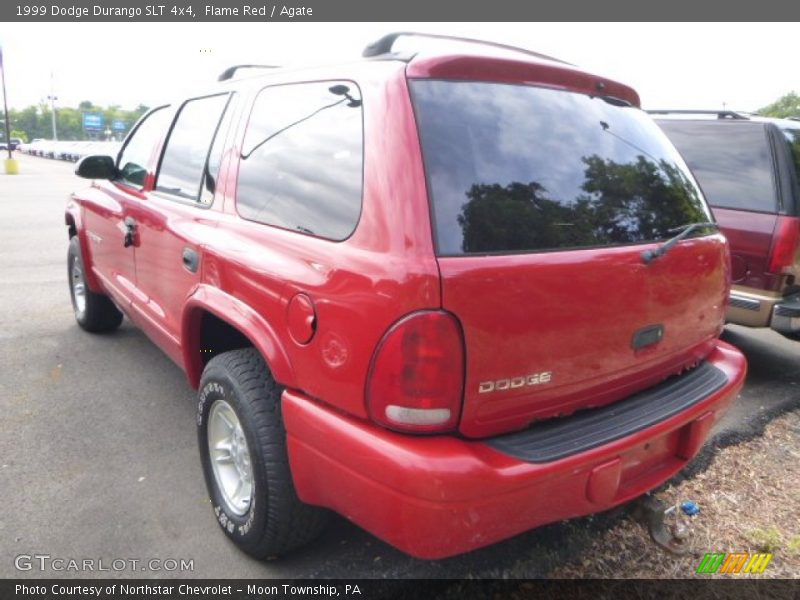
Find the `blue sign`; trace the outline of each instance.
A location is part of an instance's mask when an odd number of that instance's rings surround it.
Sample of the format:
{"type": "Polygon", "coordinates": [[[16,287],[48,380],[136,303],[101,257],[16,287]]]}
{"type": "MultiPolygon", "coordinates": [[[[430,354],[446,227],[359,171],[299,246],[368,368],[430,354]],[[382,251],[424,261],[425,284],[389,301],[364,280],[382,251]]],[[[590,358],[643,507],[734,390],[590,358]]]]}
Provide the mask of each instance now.
{"type": "Polygon", "coordinates": [[[124,131],[127,129],[127,125],[125,121],[121,120],[114,120],[112,124],[112,129],[115,131],[124,131]]]}
{"type": "Polygon", "coordinates": [[[102,130],[104,125],[104,117],[102,113],[83,113],[83,128],[87,130],[102,130]]]}

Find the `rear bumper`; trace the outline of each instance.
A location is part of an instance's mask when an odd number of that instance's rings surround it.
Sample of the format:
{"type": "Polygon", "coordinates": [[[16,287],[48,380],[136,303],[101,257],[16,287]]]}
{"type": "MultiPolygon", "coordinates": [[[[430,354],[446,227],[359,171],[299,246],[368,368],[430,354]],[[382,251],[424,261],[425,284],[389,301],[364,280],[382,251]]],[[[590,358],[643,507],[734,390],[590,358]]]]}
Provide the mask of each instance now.
{"type": "Polygon", "coordinates": [[[781,299],[779,293],[771,293],[749,288],[734,287],[731,291],[725,320],[729,322],[751,327],[769,327],[773,308],[781,299]]]}
{"type": "Polygon", "coordinates": [[[730,302],[726,316],[727,321],[738,324],[753,327],[769,327],[778,332],[785,335],[796,335],[800,333],[800,294],[789,296],[782,296],[777,293],[760,292],[738,288],[734,288],[730,295],[730,302]]]}
{"type": "Polygon", "coordinates": [[[744,380],[746,364],[741,352],[721,341],[706,360],[726,375],[725,384],[684,410],[619,439],[548,462],[533,463],[520,460],[485,443],[447,436],[422,437],[399,434],[342,415],[296,393],[284,392],[283,409],[291,467],[298,495],[306,502],[331,508],[380,538],[414,556],[431,559],[449,556],[481,547],[547,523],[606,510],[649,491],[676,473],[699,451],[712,426],[736,396],[744,380]]]}
{"type": "Polygon", "coordinates": [[[800,334],[800,294],[783,298],[780,302],[775,305],[772,312],[771,327],[775,330],[785,335],[795,335],[800,334]]]}

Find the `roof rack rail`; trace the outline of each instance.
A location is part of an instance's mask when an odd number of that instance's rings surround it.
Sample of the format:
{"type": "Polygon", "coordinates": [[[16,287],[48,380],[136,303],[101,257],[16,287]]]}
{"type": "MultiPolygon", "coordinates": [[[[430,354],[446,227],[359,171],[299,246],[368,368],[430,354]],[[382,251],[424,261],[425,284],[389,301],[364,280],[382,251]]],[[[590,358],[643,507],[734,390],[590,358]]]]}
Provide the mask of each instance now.
{"type": "Polygon", "coordinates": [[[362,52],[362,56],[366,58],[375,57],[391,53],[393,45],[397,38],[405,36],[463,42],[479,44],[520,53],[572,66],[572,64],[548,55],[509,45],[477,39],[463,37],[415,32],[393,32],[384,36],[367,46],[362,52]]]}
{"type": "Polygon", "coordinates": [[[218,77],[218,81],[225,81],[231,79],[238,69],[270,69],[281,68],[276,65],[266,65],[244,64],[234,65],[224,70],[218,77]]]}
{"type": "Polygon", "coordinates": [[[740,112],[729,110],[683,110],[647,110],[646,112],[653,115],[664,114],[693,114],[716,115],[718,119],[734,119],[747,120],[750,118],[745,114],[740,112]]]}

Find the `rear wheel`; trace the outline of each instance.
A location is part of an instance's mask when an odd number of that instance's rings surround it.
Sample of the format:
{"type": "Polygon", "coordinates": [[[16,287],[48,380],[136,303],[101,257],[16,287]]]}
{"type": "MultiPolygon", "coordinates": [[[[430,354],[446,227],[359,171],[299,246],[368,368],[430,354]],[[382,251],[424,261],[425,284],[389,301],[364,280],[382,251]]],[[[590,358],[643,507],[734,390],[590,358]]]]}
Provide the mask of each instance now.
{"type": "Polygon", "coordinates": [[[273,379],[261,355],[253,347],[221,353],[209,361],[201,378],[198,408],[198,439],[204,475],[216,518],[226,535],[244,551],[253,556],[262,559],[279,555],[306,544],[319,534],[326,520],[327,511],[300,502],[293,485],[286,447],[286,435],[281,418],[280,405],[281,388],[273,379]]]}
{"type": "Polygon", "coordinates": [[[123,315],[107,296],[91,291],[86,283],[84,262],[81,253],[79,240],[77,236],[73,236],[70,240],[68,254],[68,277],[73,308],[77,324],[87,331],[96,333],[114,330],[120,325],[123,315]]]}

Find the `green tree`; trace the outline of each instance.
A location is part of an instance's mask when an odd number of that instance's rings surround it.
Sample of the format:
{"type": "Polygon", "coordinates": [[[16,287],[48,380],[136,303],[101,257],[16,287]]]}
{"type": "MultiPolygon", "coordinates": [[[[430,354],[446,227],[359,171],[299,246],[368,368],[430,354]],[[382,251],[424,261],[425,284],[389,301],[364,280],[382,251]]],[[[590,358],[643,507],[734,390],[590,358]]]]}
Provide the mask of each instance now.
{"type": "Polygon", "coordinates": [[[68,107],[56,108],[58,135],[59,139],[68,140],[78,140],[83,138],[81,111],[77,109],[68,107]]]}
{"type": "Polygon", "coordinates": [[[764,116],[780,118],[796,117],[800,117],[800,97],[796,92],[791,91],[774,102],[760,109],[758,113],[764,116]]]}
{"type": "Polygon", "coordinates": [[[514,251],[530,249],[561,248],[628,243],[662,238],[673,228],[692,222],[705,221],[702,205],[694,187],[679,168],[662,160],[657,162],[640,155],[635,162],[620,163],[594,155],[582,158],[585,168],[582,190],[574,199],[558,201],[548,198],[548,190],[540,182],[482,183],[473,185],[466,192],[467,200],[457,218],[463,232],[462,249],[466,252],[514,251]]]}
{"type": "MultiPolygon", "coordinates": [[[[114,120],[123,120],[126,124],[126,131],[114,133],[119,135],[127,133],[140,116],[148,110],[147,106],[140,104],[131,110],[124,109],[117,105],[101,107],[88,100],[84,100],[76,107],[56,106],[57,134],[60,140],[81,140],[90,137],[83,129],[83,112],[96,112],[104,115],[105,122],[110,128],[114,120]]],[[[38,138],[52,139],[52,132],[51,109],[49,104],[44,102],[37,105],[33,105],[20,109],[9,109],[10,125],[16,132],[23,135],[13,135],[30,140],[38,138]]]]}

